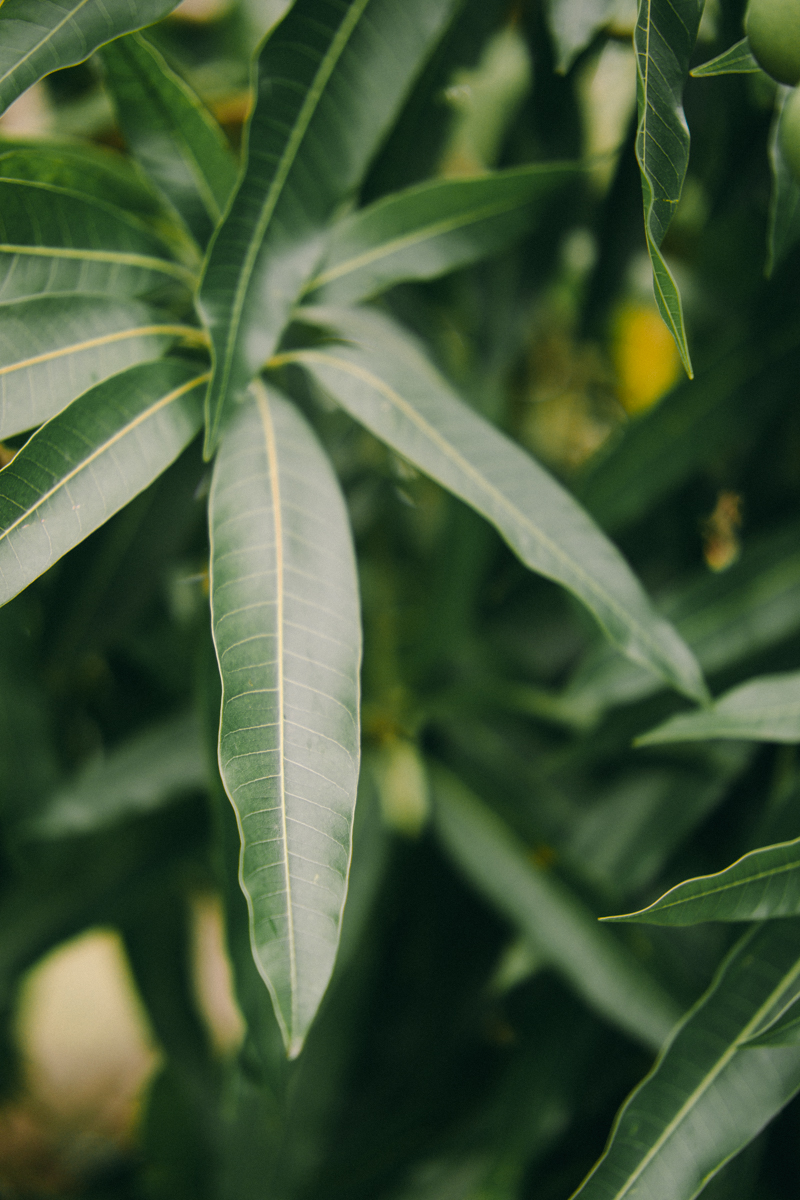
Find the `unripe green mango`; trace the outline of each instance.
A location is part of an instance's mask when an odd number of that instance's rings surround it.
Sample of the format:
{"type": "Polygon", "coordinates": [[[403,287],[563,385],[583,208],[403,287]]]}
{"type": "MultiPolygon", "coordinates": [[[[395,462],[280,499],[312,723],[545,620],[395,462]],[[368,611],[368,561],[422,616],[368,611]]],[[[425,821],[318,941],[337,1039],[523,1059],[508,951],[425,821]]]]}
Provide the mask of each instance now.
{"type": "Polygon", "coordinates": [[[779,130],[779,137],[780,147],[784,158],[796,181],[800,184],[800,88],[795,88],[788,97],[782,111],[779,130]]]}
{"type": "Polygon", "coordinates": [[[750,0],[745,17],[745,28],[752,53],[762,68],[778,82],[794,86],[800,82],[800,0],[750,0]]]}

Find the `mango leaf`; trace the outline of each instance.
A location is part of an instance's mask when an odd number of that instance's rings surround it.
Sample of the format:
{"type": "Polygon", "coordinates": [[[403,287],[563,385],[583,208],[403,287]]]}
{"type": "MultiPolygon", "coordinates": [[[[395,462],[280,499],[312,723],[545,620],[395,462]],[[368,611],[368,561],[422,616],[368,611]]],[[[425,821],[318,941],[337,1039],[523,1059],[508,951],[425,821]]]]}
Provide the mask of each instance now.
{"type": "Polygon", "coordinates": [[[106,758],[91,762],[72,782],[56,791],[33,820],[26,823],[25,833],[29,838],[44,839],[87,834],[155,810],[177,796],[206,788],[208,770],[197,717],[191,712],[167,719],[114,748],[106,758]]]}
{"type": "Polygon", "coordinates": [[[258,88],[255,109],[249,126],[247,167],[231,207],[212,242],[200,294],[200,309],[212,336],[215,369],[208,399],[206,454],[214,448],[226,398],[240,394],[271,355],[299,293],[321,256],[323,230],[338,205],[354,191],[412,82],[456,7],[456,0],[372,0],[352,0],[347,6],[325,0],[297,0],[281,24],[269,35],[258,60],[258,88]]]}
{"type": "Polygon", "coordinates": [[[653,269],[655,298],[663,318],[674,338],[687,373],[693,376],[678,288],[661,253],[660,248],[680,197],[689,157],[689,134],[682,108],[682,93],[688,75],[689,59],[694,47],[703,6],[701,0],[640,0],[634,39],[637,69],[637,96],[639,117],[636,140],[636,155],[642,177],[646,237],[653,269]]]}
{"type": "Polygon", "coordinates": [[[690,75],[696,78],[736,73],[755,73],[761,71],[761,67],[751,53],[747,36],[728,49],[707,62],[692,69],[690,75]]]}
{"type": "Polygon", "coordinates": [[[800,915],[800,838],[750,852],[720,872],[687,880],[677,885],[645,909],[606,920],[677,926],[696,924],[705,921],[746,921],[800,915]]]}
{"type": "Polygon", "coordinates": [[[649,601],[621,555],[562,486],[520,448],[459,400],[410,336],[382,315],[365,310],[307,309],[302,318],[336,330],[346,343],[290,352],[274,357],[273,363],[300,362],[328,394],[388,445],[491,521],[527,566],[566,587],[588,607],[612,641],[629,655],[693,698],[704,695],[703,681],[692,654],[671,627],[652,611],[649,601]]]}
{"type": "Polygon", "coordinates": [[[575,1200],[617,1200],[643,1196],[650,1200],[692,1200],[728,1160],[748,1144],[800,1089],[800,1047],[755,1048],[745,1043],[795,991],[800,973],[800,919],[758,925],[748,932],[726,959],[708,991],[689,1012],[648,1075],[620,1110],[605,1154],[575,1194],[575,1200]]]}
{"type": "Polygon", "coordinates": [[[294,407],[259,383],[253,385],[254,396],[238,410],[224,437],[216,461],[210,498],[212,626],[223,686],[219,748],[220,772],[237,816],[241,839],[240,882],[248,903],[252,954],[272,997],[289,1057],[297,1056],[329,980],[336,954],[347,884],[359,761],[359,688],[360,632],[357,579],[345,506],[331,467],[310,429],[294,407]]]}
{"type": "Polygon", "coordinates": [[[141,303],[96,296],[49,295],[0,306],[0,438],[16,434],[45,422],[91,386],[137,363],[153,360],[178,338],[197,343],[203,336],[201,330],[168,321],[141,303]]]}
{"type": "Polygon", "coordinates": [[[800,671],[756,678],[729,691],[709,706],[699,711],[677,715],[637,738],[636,745],[648,745],[679,741],[719,738],[749,739],[791,743],[800,741],[800,671]]]}
{"type": "Polygon", "coordinates": [[[800,1005],[796,999],[777,1020],[768,1025],[765,1031],[758,1033],[749,1039],[744,1045],[751,1046],[772,1046],[795,1045],[800,1044],[800,1005]]]}
{"type": "Polygon", "coordinates": [[[432,771],[435,827],[446,849],[476,888],[519,929],[538,954],[594,1009],[643,1044],[658,1050],[680,1014],[645,968],[615,939],[603,936],[607,931],[559,879],[533,864],[524,846],[502,820],[442,769],[432,771]]]}
{"type": "Polygon", "coordinates": [[[775,115],[769,135],[769,156],[772,178],[767,235],[767,253],[766,272],[769,277],[775,268],[800,237],[800,187],[784,157],[780,139],[780,132],[784,106],[793,89],[779,85],[776,91],[775,104],[775,115]]]}
{"type": "Polygon", "coordinates": [[[535,202],[576,176],[579,166],[547,163],[506,170],[472,179],[444,179],[422,184],[380,200],[334,225],[322,265],[303,290],[313,303],[352,303],[370,297],[404,279],[430,279],[500,251],[520,237],[530,227],[535,202]]]}
{"type": "Polygon", "coordinates": [[[49,0],[46,4],[38,0],[5,0],[0,9],[0,112],[6,109],[14,99],[44,75],[85,60],[97,47],[123,34],[159,21],[176,6],[176,0],[108,0],[49,0]]]}
{"type": "Polygon", "coordinates": [[[204,245],[218,222],[237,180],[238,166],[220,126],[189,86],[167,63],[159,51],[140,35],[135,34],[112,43],[103,50],[101,57],[106,70],[106,81],[116,106],[118,122],[131,152],[183,217],[195,237],[204,245]]]}
{"type": "Polygon", "coordinates": [[[164,257],[168,248],[143,221],[104,202],[49,184],[0,179],[0,302],[54,292],[79,292],[129,297],[154,293],[168,284],[192,288],[195,276],[188,267],[164,257]]]}
{"type": "Polygon", "coordinates": [[[173,461],[198,431],[201,418],[196,390],[207,381],[208,375],[198,375],[195,365],[176,359],[138,365],[92,388],[35,434],[0,473],[0,603],[6,603],[153,481],[173,461]]]}

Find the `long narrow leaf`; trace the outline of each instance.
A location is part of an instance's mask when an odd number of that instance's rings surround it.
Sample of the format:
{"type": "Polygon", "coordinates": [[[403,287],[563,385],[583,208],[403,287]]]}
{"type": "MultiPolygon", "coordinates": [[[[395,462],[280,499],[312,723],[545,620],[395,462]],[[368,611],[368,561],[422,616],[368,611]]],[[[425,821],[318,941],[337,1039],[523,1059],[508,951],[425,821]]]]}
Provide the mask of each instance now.
{"type": "Polygon", "coordinates": [[[224,435],[216,463],[210,497],[212,626],[223,685],[219,751],[220,771],[239,823],[241,839],[240,881],[248,903],[254,960],[271,993],[289,1056],[298,1054],[330,976],[337,949],[349,867],[352,821],[358,776],[360,624],[356,574],[346,509],[331,467],[310,429],[293,406],[258,383],[224,435]]]}
{"type": "Polygon", "coordinates": [[[640,0],[634,39],[637,67],[637,90],[639,119],[636,141],[636,154],[642,176],[646,237],[653,269],[655,297],[662,315],[673,336],[688,374],[692,372],[679,292],[660,249],[664,237],[680,197],[689,157],[689,134],[682,108],[682,93],[688,74],[690,56],[693,51],[703,7],[701,0],[640,0]]]}
{"type": "Polygon", "coordinates": [[[155,47],[138,34],[111,43],[101,52],[108,85],[115,102],[119,124],[131,151],[183,217],[201,244],[205,244],[221,216],[238,175],[238,166],[219,125],[194,92],[172,69],[155,47]]]}
{"type": "Polygon", "coordinates": [[[178,338],[196,341],[202,337],[201,330],[169,322],[143,304],[103,297],[50,295],[0,306],[0,438],[7,437],[43,423],[92,386],[134,364],[152,360],[178,338]]]}
{"type": "Polygon", "coordinates": [[[564,884],[546,871],[533,865],[524,847],[502,821],[449,775],[439,771],[433,773],[435,824],[444,845],[474,885],[531,941],[534,947],[594,1009],[646,1045],[658,1050],[678,1017],[678,1011],[649,974],[616,939],[604,937],[606,931],[564,884]]]}
{"type": "Polygon", "coordinates": [[[575,1195],[583,1200],[634,1200],[692,1200],[719,1169],[753,1139],[800,1088],[800,1047],[756,1048],[744,1044],[795,991],[800,973],[800,920],[788,920],[755,927],[734,948],[708,992],[691,1011],[648,1076],[629,1099],[618,1116],[605,1154],[575,1195]]]}
{"type": "Polygon", "coordinates": [[[791,743],[800,741],[800,671],[781,675],[765,676],[754,679],[726,693],[706,709],[686,714],[678,714],[637,739],[637,745],[648,745],[679,741],[721,738],[750,739],[791,743]]]}
{"type": "Polygon", "coordinates": [[[200,425],[198,390],[207,380],[207,375],[198,376],[196,366],[176,359],[139,365],[98,385],[41,428],[0,473],[0,604],[8,601],[158,477],[195,435],[200,425]]]}
{"type": "Polygon", "coordinates": [[[282,23],[269,35],[258,62],[258,95],[249,131],[247,168],[231,209],[213,241],[200,296],[201,310],[211,332],[214,350],[214,373],[209,398],[206,453],[214,446],[226,398],[240,393],[271,355],[297,296],[320,256],[322,231],[338,205],[355,189],[409,87],[454,10],[454,0],[351,0],[347,5],[331,0],[297,0],[282,23]]]}
{"type": "Polygon", "coordinates": [[[692,69],[690,73],[692,77],[698,78],[735,73],[756,73],[762,69],[752,54],[747,37],[745,37],[728,49],[705,63],[692,69]]]}
{"type": "Polygon", "coordinates": [[[586,605],[609,636],[623,651],[690,696],[704,697],[704,685],[694,657],[672,628],[655,614],[627,563],[568,492],[527,454],[457,398],[408,334],[379,314],[365,310],[306,310],[307,318],[335,330],[347,342],[276,356],[273,363],[300,362],[330,395],[381,439],[492,522],[526,565],[565,586],[586,605]]]}
{"type": "Polygon", "coordinates": [[[368,298],[404,279],[430,279],[504,249],[526,231],[535,212],[534,203],[575,177],[580,169],[572,164],[542,164],[507,170],[473,179],[445,179],[422,184],[385,198],[343,220],[333,228],[326,254],[318,272],[303,289],[313,303],[349,303],[368,298]]]}
{"type": "Polygon", "coordinates": [[[43,76],[53,71],[83,61],[99,46],[123,34],[158,21],[176,7],[176,0],[81,0],[5,0],[0,9],[0,111],[4,110],[15,98],[43,76]]]}

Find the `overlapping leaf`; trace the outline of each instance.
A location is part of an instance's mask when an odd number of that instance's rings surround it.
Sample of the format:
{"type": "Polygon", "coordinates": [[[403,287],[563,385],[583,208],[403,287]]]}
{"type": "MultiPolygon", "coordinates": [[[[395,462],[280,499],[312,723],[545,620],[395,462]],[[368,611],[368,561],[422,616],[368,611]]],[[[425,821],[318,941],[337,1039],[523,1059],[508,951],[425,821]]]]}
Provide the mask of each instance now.
{"type": "Polygon", "coordinates": [[[99,46],[123,34],[158,21],[176,7],[177,0],[47,0],[5,0],[0,9],[0,112],[19,95],[45,74],[83,61],[99,46]]]}
{"type": "Polygon", "coordinates": [[[680,1014],[647,971],[614,939],[603,936],[606,931],[564,884],[543,869],[533,865],[524,847],[500,819],[446,773],[434,771],[434,815],[437,831],[451,855],[473,884],[514,923],[546,961],[597,1011],[646,1045],[659,1049],[680,1014]]]}
{"type": "Polygon", "coordinates": [[[88,388],[136,363],[150,361],[179,337],[196,341],[202,336],[200,330],[169,321],[142,303],[96,296],[72,295],[51,295],[0,305],[0,439],[32,428],[48,420],[88,388]]]}
{"type": "Polygon", "coordinates": [[[756,73],[762,69],[752,54],[747,37],[745,37],[728,49],[705,63],[692,69],[690,73],[694,78],[705,77],[736,73],[756,73]]]}
{"type": "Polygon", "coordinates": [[[682,93],[688,74],[690,56],[694,48],[703,6],[701,0],[640,0],[634,39],[637,68],[637,91],[639,118],[636,140],[636,154],[642,176],[646,236],[653,269],[655,297],[662,315],[674,337],[687,373],[692,373],[679,292],[660,249],[680,197],[689,157],[689,134],[682,108],[682,93]]]}
{"type": "Polygon", "coordinates": [[[358,775],[360,627],[356,572],[345,506],[330,465],[310,429],[293,406],[259,384],[227,430],[217,457],[210,500],[212,551],[212,625],[223,684],[219,757],[221,775],[237,814],[241,837],[240,880],[248,902],[254,959],[272,995],[289,1055],[298,1054],[330,976],[337,948],[349,866],[352,820],[358,775]]]}
{"type": "Polygon", "coordinates": [[[800,921],[796,919],[759,925],[747,934],[729,956],[712,985],[684,1021],[650,1073],[631,1096],[617,1118],[606,1152],[575,1195],[583,1200],[620,1200],[646,1196],[648,1200],[691,1200],[729,1159],[739,1152],[800,1089],[800,1045],[778,1049],[754,1047],[745,1043],[795,994],[800,973],[800,921]]]}
{"type": "Polygon", "coordinates": [[[108,45],[102,53],[108,84],[115,102],[119,124],[131,151],[183,217],[201,244],[205,244],[221,215],[238,176],[238,167],[222,130],[197,96],[166,62],[157,49],[139,35],[133,35],[108,45]]]}
{"type": "Polygon", "coordinates": [[[800,671],[786,674],[759,677],[729,691],[706,708],[694,712],[676,715],[638,738],[637,745],[648,745],[679,741],[719,738],[752,739],[779,742],[800,742],[800,671]]]}
{"type": "Polygon", "coordinates": [[[214,446],[225,399],[242,391],[272,353],[291,309],[320,256],[322,231],[339,204],[354,191],[408,88],[457,5],[452,0],[352,0],[347,6],[334,0],[297,0],[282,23],[269,35],[258,61],[258,94],[249,130],[247,168],[233,203],[211,246],[199,303],[213,339],[214,373],[209,399],[207,451],[214,446]]]}
{"type": "Polygon", "coordinates": [[[567,587],[588,607],[611,639],[629,655],[695,698],[704,695],[704,686],[694,657],[672,628],[652,611],[646,596],[624,560],[565,489],[520,448],[459,400],[409,336],[381,315],[365,310],[309,309],[305,318],[334,329],[346,342],[277,356],[273,362],[294,361],[301,363],[330,395],[381,439],[493,523],[526,565],[567,587]]]}
{"type": "Polygon", "coordinates": [[[171,463],[194,436],[200,425],[199,390],[207,380],[193,365],[175,358],[136,366],[96,386],[41,428],[0,473],[0,604],[8,601],[153,481],[171,463]]]}
{"type": "Polygon", "coordinates": [[[539,164],[468,179],[441,179],[388,196],[333,226],[324,261],[304,290],[313,303],[349,303],[370,297],[404,279],[430,279],[504,249],[520,236],[530,224],[534,203],[574,177],[579,169],[569,164],[539,164]]]}

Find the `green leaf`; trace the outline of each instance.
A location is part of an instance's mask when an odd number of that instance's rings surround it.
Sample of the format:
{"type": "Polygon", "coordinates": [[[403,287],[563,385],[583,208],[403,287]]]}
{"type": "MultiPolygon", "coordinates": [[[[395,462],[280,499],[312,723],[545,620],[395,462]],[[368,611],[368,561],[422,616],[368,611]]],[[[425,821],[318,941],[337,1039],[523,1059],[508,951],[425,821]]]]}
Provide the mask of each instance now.
{"type": "Polygon", "coordinates": [[[800,915],[800,838],[791,841],[754,850],[720,872],[687,880],[677,885],[648,907],[635,913],[605,919],[610,920],[674,926],[691,925],[706,921],[747,921],[800,915]]]}
{"type": "Polygon", "coordinates": [[[178,338],[196,342],[203,337],[201,330],[167,321],[143,304],[97,296],[51,295],[0,305],[0,439],[32,428],[49,419],[91,386],[133,365],[152,360],[178,338]]]}
{"type": "Polygon", "coordinates": [[[223,684],[219,757],[221,774],[238,819],[241,838],[240,881],[249,905],[252,955],[271,994],[289,1057],[297,1056],[329,980],[336,953],[347,884],[359,758],[358,724],[360,633],[357,579],[345,505],[331,467],[310,429],[293,405],[254,383],[254,397],[237,411],[217,455],[210,498],[212,627],[223,684]]]}
{"type": "Polygon", "coordinates": [[[73,782],[55,792],[35,818],[26,824],[25,833],[30,837],[42,839],[88,834],[155,810],[179,795],[204,789],[207,782],[207,768],[198,721],[194,714],[183,714],[164,721],[113,749],[106,758],[91,762],[73,782]]]}
{"type": "Polygon", "coordinates": [[[544,163],[501,171],[472,179],[445,179],[419,185],[384,198],[333,226],[326,254],[318,271],[303,290],[313,303],[349,303],[368,298],[402,280],[433,278],[497,252],[512,244],[531,226],[535,202],[570,180],[580,169],[577,165],[544,163]]]}
{"type": "Polygon", "coordinates": [[[642,176],[646,237],[653,269],[655,298],[663,318],[674,338],[687,372],[692,378],[692,370],[679,292],[660,249],[680,197],[689,157],[689,134],[682,108],[682,93],[688,74],[689,59],[694,47],[703,6],[701,0],[640,0],[634,39],[637,68],[637,91],[639,118],[636,140],[636,155],[642,176]]]}
{"type": "Polygon", "coordinates": [[[795,991],[800,973],[800,921],[790,920],[757,926],[745,935],[725,961],[711,987],[689,1013],[649,1074],[619,1112],[606,1152],[575,1195],[583,1200],[621,1200],[641,1197],[650,1200],[692,1200],[719,1169],[759,1133],[800,1088],[800,1047],[778,1050],[746,1046],[748,1039],[795,991]]]}
{"type": "Polygon", "coordinates": [[[746,36],[730,48],[703,64],[691,70],[690,75],[696,78],[737,73],[755,73],[762,70],[752,53],[746,36]]]}
{"type": "Polygon", "coordinates": [[[85,60],[97,47],[123,34],[158,21],[176,7],[177,0],[87,0],[5,0],[0,9],[0,111],[5,110],[14,99],[44,75],[85,60]]]}
{"type": "Polygon", "coordinates": [[[454,778],[440,769],[432,772],[435,827],[446,848],[476,888],[523,933],[536,951],[598,1012],[638,1040],[655,1049],[659,1048],[680,1014],[644,967],[616,939],[603,936],[608,932],[560,880],[532,863],[529,854],[509,828],[454,778]]]}
{"type": "Polygon", "coordinates": [[[78,292],[130,297],[153,293],[169,284],[192,288],[196,277],[185,265],[165,259],[166,246],[143,221],[107,203],[49,184],[0,179],[0,302],[46,293],[78,292]]]}
{"type": "Polygon", "coordinates": [[[648,745],[679,741],[691,741],[709,738],[732,738],[794,743],[800,741],[800,672],[755,678],[729,691],[703,710],[674,716],[661,725],[637,738],[636,745],[648,745]]]}
{"type": "Polygon", "coordinates": [[[800,1044],[800,1006],[795,999],[780,1017],[769,1025],[765,1030],[748,1039],[745,1045],[754,1047],[761,1046],[773,1046],[796,1045],[800,1044]]]}
{"type": "Polygon", "coordinates": [[[237,180],[238,166],[220,126],[195,93],[167,63],[159,51],[141,36],[135,34],[108,45],[102,53],[107,82],[116,106],[118,122],[130,150],[178,211],[201,244],[205,244],[219,220],[237,180]]]}
{"type": "Polygon", "coordinates": [[[50,185],[81,193],[93,199],[100,199],[123,210],[156,219],[164,217],[165,211],[163,201],[138,168],[119,152],[93,145],[60,141],[37,140],[0,142],[0,177],[50,185]]]}
{"type": "Polygon", "coordinates": [[[0,603],[6,603],[153,481],[173,461],[198,431],[201,420],[196,392],[209,376],[197,374],[196,365],[175,359],[139,365],[92,388],[33,435],[8,466],[0,472],[0,603]]]}
{"type": "Polygon", "coordinates": [[[455,0],[353,0],[347,5],[326,0],[297,0],[282,23],[269,35],[258,61],[258,93],[249,129],[247,167],[230,210],[212,243],[200,295],[200,309],[211,333],[214,352],[214,373],[208,401],[206,454],[215,446],[223,408],[229,398],[242,392],[272,354],[299,292],[321,256],[323,231],[338,205],[353,193],[411,84],[455,8],[455,0]]]}
{"type": "Polygon", "coordinates": [[[300,362],[331,396],[378,437],[492,522],[527,566],[566,587],[586,605],[608,635],[624,652],[693,697],[704,696],[704,685],[693,656],[672,628],[654,613],[642,589],[617,549],[609,542],[568,492],[526,453],[458,399],[409,335],[378,313],[365,310],[308,309],[303,318],[333,329],[346,343],[290,352],[272,362],[300,362]]]}
{"type": "Polygon", "coordinates": [[[769,137],[769,155],[772,179],[767,236],[767,252],[766,272],[769,277],[775,268],[800,237],[800,186],[785,159],[781,146],[780,131],[784,107],[792,89],[779,85],[776,91],[775,114],[769,137]]]}
{"type": "Polygon", "coordinates": [[[557,70],[563,73],[568,71],[575,59],[590,43],[598,32],[614,18],[615,0],[550,0],[546,6],[548,22],[557,52],[557,70]]]}

